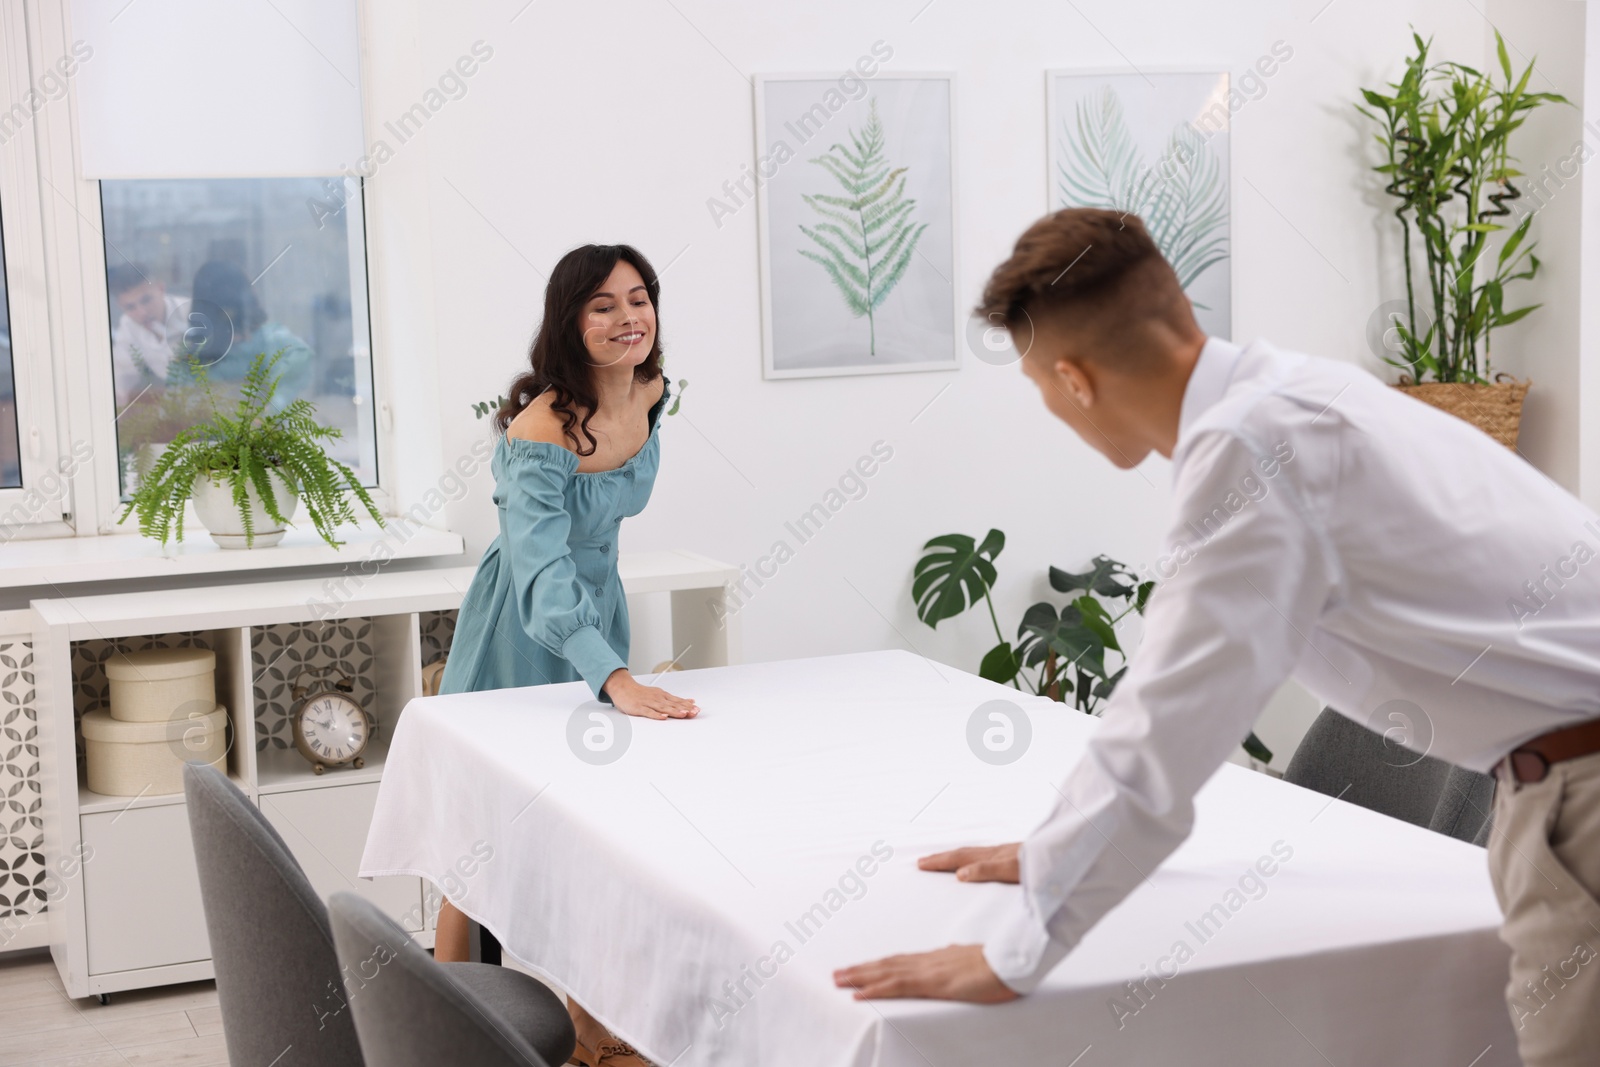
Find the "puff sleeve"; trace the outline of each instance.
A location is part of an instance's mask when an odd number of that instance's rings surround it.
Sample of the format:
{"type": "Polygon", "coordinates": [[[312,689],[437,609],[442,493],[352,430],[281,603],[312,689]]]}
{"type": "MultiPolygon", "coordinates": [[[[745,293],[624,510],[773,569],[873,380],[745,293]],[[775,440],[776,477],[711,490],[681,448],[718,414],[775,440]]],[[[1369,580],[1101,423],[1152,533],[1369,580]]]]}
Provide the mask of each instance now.
{"type": "Polygon", "coordinates": [[[521,627],[536,643],[571,664],[598,699],[609,701],[601,690],[610,673],[627,665],[602,635],[600,610],[583,589],[568,543],[572,520],[566,508],[564,488],[577,467],[577,457],[558,445],[519,439],[507,439],[506,469],[508,474],[503,511],[502,545],[510,565],[512,595],[521,627]]]}

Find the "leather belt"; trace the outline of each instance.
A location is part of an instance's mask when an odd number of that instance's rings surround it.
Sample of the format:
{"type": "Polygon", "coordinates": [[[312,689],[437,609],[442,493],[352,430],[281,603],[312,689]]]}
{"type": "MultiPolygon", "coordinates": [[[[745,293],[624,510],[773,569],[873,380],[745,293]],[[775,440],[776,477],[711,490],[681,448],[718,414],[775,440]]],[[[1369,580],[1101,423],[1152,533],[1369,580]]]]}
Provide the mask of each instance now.
{"type": "Polygon", "coordinates": [[[1536,737],[1515,749],[1505,757],[1506,766],[1513,779],[1520,784],[1536,783],[1544,780],[1553,764],[1600,752],[1600,717],[1572,727],[1565,728],[1536,737]]]}

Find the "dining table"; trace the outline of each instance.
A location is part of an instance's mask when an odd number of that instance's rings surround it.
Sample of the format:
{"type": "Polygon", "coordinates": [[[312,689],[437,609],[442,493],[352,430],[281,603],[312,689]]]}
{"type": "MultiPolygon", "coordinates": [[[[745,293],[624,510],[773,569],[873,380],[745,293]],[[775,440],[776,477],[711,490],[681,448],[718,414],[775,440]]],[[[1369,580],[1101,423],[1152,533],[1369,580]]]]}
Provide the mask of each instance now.
{"type": "Polygon", "coordinates": [[[695,718],[660,720],[626,716],[594,698],[583,682],[423,697],[407,704],[391,737],[360,872],[363,877],[421,876],[497,938],[506,957],[565,993],[660,1067],[946,1067],[987,1064],[1093,1067],[1116,1064],[1511,1067],[1519,1062],[1504,996],[1508,964],[1483,849],[1234,763],[1224,764],[1197,795],[1191,836],[1089,931],[1030,995],[992,1007],[922,999],[859,1000],[832,980],[837,968],[894,954],[985,942],[1025,900],[1017,884],[959,882],[952,874],[919,870],[918,857],[960,846],[1022,840],[1051,810],[1100,721],[1070,705],[994,682],[906,650],[884,650],[669,672],[654,683],[698,702],[695,718]]]}

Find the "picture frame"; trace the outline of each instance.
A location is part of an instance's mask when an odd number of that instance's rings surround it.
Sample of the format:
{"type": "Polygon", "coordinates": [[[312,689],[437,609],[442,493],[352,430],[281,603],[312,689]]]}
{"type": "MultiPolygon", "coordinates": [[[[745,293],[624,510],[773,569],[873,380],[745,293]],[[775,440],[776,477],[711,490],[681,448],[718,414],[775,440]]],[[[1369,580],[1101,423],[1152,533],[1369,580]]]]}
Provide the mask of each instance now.
{"type": "Polygon", "coordinates": [[[835,73],[758,74],[754,77],[756,158],[753,179],[757,209],[764,379],[775,379],[950,370],[958,369],[963,325],[957,302],[956,78],[953,72],[913,71],[850,79],[835,73]],[[854,97],[841,88],[846,80],[864,88],[854,97]],[[878,175],[888,176],[867,190],[859,184],[878,175]],[[882,194],[852,211],[844,201],[865,200],[882,194]],[[870,230],[866,244],[854,243],[864,227],[870,230]]]}
{"type": "Polygon", "coordinates": [[[1233,328],[1232,229],[1233,213],[1231,74],[1219,65],[1145,68],[1079,68],[1046,70],[1046,198],[1051,212],[1070,206],[1100,207],[1138,214],[1185,286],[1202,329],[1211,336],[1231,337],[1233,328]]]}

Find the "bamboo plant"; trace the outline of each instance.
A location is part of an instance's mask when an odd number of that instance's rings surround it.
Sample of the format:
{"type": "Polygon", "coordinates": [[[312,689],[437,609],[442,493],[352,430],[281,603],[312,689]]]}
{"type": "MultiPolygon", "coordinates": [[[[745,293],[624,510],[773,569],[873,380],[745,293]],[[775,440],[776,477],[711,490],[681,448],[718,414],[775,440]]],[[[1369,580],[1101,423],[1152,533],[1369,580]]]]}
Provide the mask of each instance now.
{"type": "Polygon", "coordinates": [[[1374,170],[1383,175],[1401,228],[1406,297],[1406,322],[1396,324],[1403,360],[1387,360],[1422,380],[1427,376],[1441,382],[1488,383],[1490,374],[1490,332],[1520,320],[1541,305],[1506,308],[1506,288],[1513,282],[1534,278],[1541,264],[1527,235],[1534,216],[1528,212],[1503,239],[1494,236],[1508,229],[1509,204],[1522,196],[1515,180],[1523,176],[1509,150],[1509,139],[1534,109],[1548,103],[1568,103],[1562,95],[1527,91],[1534,63],[1515,76],[1504,40],[1495,32],[1499,78],[1456,62],[1430,62],[1431,41],[1413,33],[1415,49],[1400,80],[1387,86],[1387,92],[1360,90],[1367,106],[1356,105],[1358,111],[1380,125],[1376,138],[1384,156],[1374,170]],[[1417,279],[1413,258],[1413,237],[1422,245],[1426,268],[1417,279]],[[1418,287],[1423,288],[1424,306],[1419,310],[1418,287]],[[1423,327],[1418,313],[1432,315],[1423,327]]]}
{"type": "Polygon", "coordinates": [[[270,408],[280,377],[271,377],[282,351],[270,357],[258,353],[242,383],[232,412],[222,409],[204,365],[191,357],[189,370],[205,399],[206,419],[179,431],[132,494],[118,522],[137,512],[140,533],[164,543],[171,539],[182,542],[186,504],[199,478],[226,483],[243,520],[249,545],[256,537],[248,492],[253,486],[267,515],[277,524],[290,525],[281,509],[271,474],[276,474],[303,500],[319,535],[330,545],[339,546],[334,530],[339,523],[356,521],[352,495],[381,528],[384,520],[358,477],[349,467],[327,455],[320,443],[342,437],[340,429],[317,423],[313,404],[299,397],[275,413],[270,408]]]}

